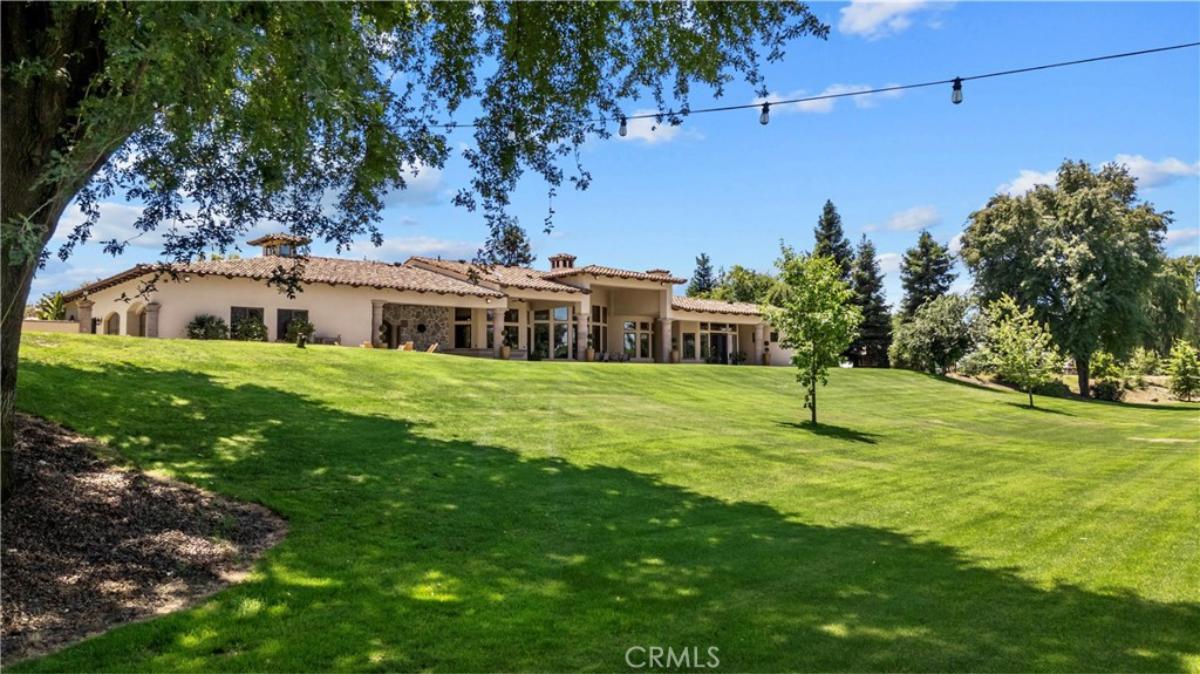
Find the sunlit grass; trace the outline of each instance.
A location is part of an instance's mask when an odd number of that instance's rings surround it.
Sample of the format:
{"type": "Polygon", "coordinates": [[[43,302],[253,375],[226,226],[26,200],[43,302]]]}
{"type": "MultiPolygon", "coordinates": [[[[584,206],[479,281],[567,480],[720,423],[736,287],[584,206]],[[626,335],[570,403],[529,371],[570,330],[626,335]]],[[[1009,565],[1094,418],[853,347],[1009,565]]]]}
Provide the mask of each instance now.
{"type": "Polygon", "coordinates": [[[719,647],[722,670],[1200,671],[1200,409],[1155,408],[1048,399],[1027,410],[1019,394],[985,390],[902,371],[836,371],[822,395],[821,427],[809,428],[792,372],[777,368],[495,361],[345,348],[45,335],[25,336],[18,406],[102,439],[129,461],[276,509],[289,520],[290,535],[260,563],[250,579],[190,611],[123,628],[51,657],[17,666],[21,670],[255,670],[623,670],[629,646],[719,647]]]}

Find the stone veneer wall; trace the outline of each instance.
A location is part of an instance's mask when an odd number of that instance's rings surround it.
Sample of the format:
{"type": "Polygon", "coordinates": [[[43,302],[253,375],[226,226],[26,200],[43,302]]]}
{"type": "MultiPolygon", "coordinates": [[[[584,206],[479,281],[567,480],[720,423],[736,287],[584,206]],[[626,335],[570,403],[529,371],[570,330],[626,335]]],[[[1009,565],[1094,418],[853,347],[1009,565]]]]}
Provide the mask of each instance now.
{"type": "Polygon", "coordinates": [[[412,340],[415,349],[423,351],[433,344],[439,343],[441,351],[450,348],[449,329],[450,308],[444,307],[397,304],[386,304],[383,308],[383,320],[395,327],[398,326],[398,345],[412,340]],[[418,330],[421,325],[425,326],[424,333],[418,330]]]}

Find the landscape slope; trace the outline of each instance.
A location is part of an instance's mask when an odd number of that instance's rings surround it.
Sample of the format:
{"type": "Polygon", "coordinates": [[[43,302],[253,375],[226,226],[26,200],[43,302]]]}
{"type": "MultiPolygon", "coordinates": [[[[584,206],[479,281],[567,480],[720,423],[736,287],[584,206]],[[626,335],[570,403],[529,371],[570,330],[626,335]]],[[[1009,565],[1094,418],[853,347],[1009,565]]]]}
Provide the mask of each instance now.
{"type": "Polygon", "coordinates": [[[1199,412],[1195,406],[1153,407],[1039,398],[1039,409],[1024,409],[1022,396],[898,370],[835,371],[821,395],[821,427],[809,428],[793,372],[785,368],[510,362],[347,348],[28,334],[23,346],[18,408],[99,438],[132,462],[234,497],[265,504],[289,520],[289,536],[263,558],[254,577],[192,610],[123,628],[13,671],[110,670],[621,670],[629,647],[717,648],[723,670],[1195,671],[1200,669],[1199,412]]]}

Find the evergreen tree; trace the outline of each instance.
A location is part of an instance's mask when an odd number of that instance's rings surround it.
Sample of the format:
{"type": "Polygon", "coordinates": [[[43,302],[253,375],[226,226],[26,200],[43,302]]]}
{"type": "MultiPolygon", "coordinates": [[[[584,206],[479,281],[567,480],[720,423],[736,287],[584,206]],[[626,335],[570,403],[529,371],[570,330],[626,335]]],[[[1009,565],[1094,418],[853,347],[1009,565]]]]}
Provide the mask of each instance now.
{"type": "Polygon", "coordinates": [[[1170,376],[1169,384],[1171,393],[1179,400],[1190,401],[1200,392],[1200,359],[1195,348],[1183,340],[1178,340],[1171,351],[1167,370],[1170,376]]]}
{"type": "Polygon", "coordinates": [[[888,367],[888,352],[892,339],[892,324],[889,307],[885,301],[883,282],[873,243],[864,235],[858,247],[851,274],[851,286],[854,293],[853,302],[862,312],[863,320],[859,330],[859,336],[852,344],[848,354],[856,367],[888,367]]]}
{"type": "Polygon", "coordinates": [[[905,318],[910,317],[925,303],[946,294],[957,275],[951,272],[952,258],[946,247],[938,243],[927,230],[922,230],[916,246],[906,251],[901,266],[901,278],[905,295],[901,307],[905,318]]]}
{"type": "Polygon", "coordinates": [[[696,266],[686,292],[689,297],[699,297],[706,296],[714,290],[718,284],[712,268],[709,256],[702,252],[696,259],[696,266]]]}
{"type": "Polygon", "coordinates": [[[489,265],[514,266],[529,266],[534,260],[530,243],[524,229],[517,224],[515,220],[509,220],[500,226],[489,238],[481,255],[482,261],[489,265]]]}
{"type": "Polygon", "coordinates": [[[840,271],[840,278],[845,282],[849,282],[853,260],[853,254],[851,244],[845,237],[841,222],[841,217],[832,201],[828,199],[824,205],[822,214],[814,230],[815,245],[813,251],[813,255],[833,258],[840,271]]]}

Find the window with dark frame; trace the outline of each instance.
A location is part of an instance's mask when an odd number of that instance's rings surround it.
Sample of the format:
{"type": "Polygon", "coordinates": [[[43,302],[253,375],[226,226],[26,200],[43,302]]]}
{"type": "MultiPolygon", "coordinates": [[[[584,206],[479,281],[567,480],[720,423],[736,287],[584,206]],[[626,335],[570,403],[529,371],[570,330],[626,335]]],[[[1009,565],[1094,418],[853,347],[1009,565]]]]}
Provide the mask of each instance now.
{"type": "Polygon", "coordinates": [[[287,334],[290,323],[295,320],[299,320],[308,321],[308,310],[286,309],[279,309],[277,312],[277,330],[276,341],[282,341],[286,339],[287,334]]]}

